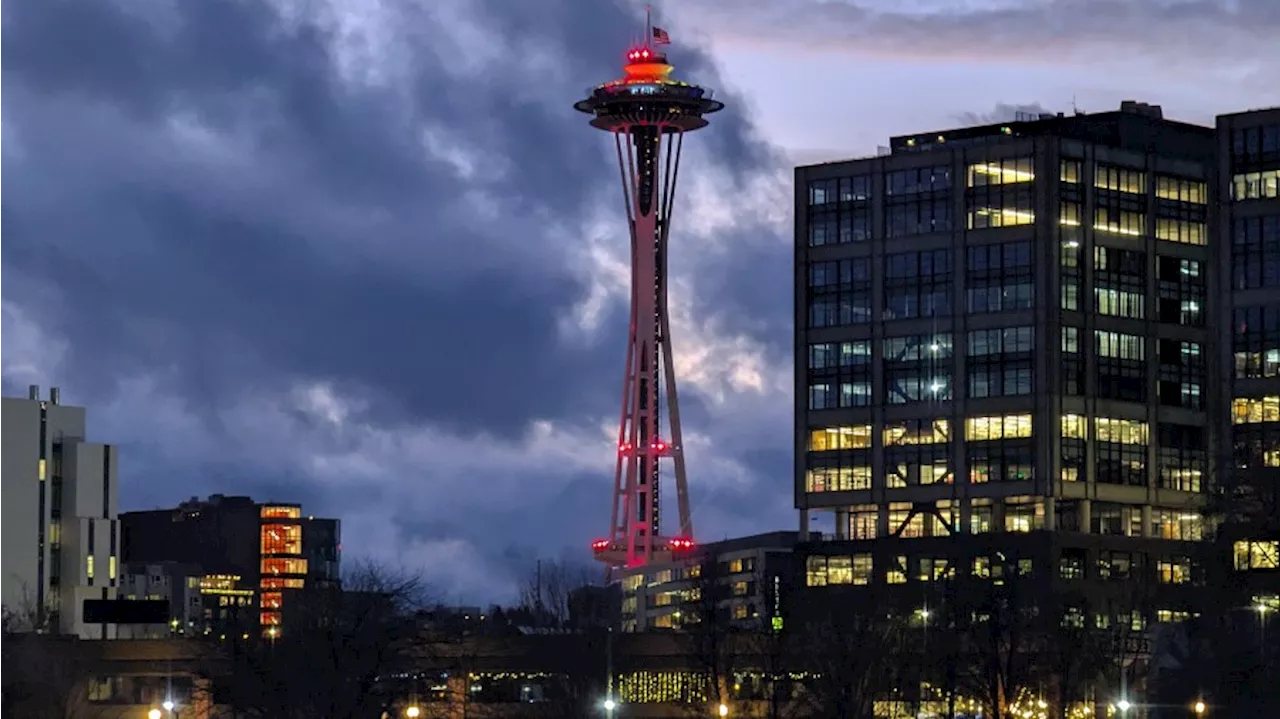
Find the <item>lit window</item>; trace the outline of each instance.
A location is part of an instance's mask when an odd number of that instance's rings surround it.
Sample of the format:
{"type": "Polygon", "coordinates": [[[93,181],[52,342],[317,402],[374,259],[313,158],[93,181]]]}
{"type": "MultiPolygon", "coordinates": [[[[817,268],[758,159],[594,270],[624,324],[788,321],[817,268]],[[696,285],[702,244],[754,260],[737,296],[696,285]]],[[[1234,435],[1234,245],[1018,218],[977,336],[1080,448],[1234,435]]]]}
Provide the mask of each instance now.
{"type": "Polygon", "coordinates": [[[43,459],[38,459],[38,480],[42,481],[46,480],[47,466],[47,460],[43,459]]]}
{"type": "Polygon", "coordinates": [[[281,613],[277,611],[264,611],[260,613],[260,621],[263,626],[278,626],[282,623],[281,618],[281,613]]]}
{"type": "Polygon", "coordinates": [[[294,558],[263,558],[261,561],[261,573],[265,575],[306,575],[308,568],[308,563],[306,559],[294,558]]]}
{"type": "Polygon", "coordinates": [[[1232,403],[1232,420],[1234,424],[1246,424],[1270,422],[1280,422],[1280,396],[1265,396],[1260,398],[1235,398],[1232,403]]]}
{"type": "Polygon", "coordinates": [[[300,507],[294,506],[263,506],[260,513],[262,518],[284,518],[297,519],[301,517],[301,511],[300,507]]]}
{"type": "Polygon", "coordinates": [[[1139,237],[1145,233],[1146,217],[1142,213],[1120,210],[1112,208],[1101,207],[1095,209],[1095,215],[1093,229],[1097,232],[1101,232],[1126,236],[1139,237]]]}
{"type": "Polygon", "coordinates": [[[1143,445],[1148,443],[1149,431],[1148,425],[1145,421],[1097,417],[1095,421],[1095,438],[1101,442],[1110,442],[1121,444],[1143,445]]]}
{"type": "Polygon", "coordinates": [[[812,493],[864,490],[871,490],[871,466],[857,466],[855,467],[826,467],[809,469],[806,473],[806,491],[812,493]]]}
{"type": "Polygon", "coordinates": [[[94,556],[91,554],[86,557],[86,575],[89,580],[92,580],[94,577],[94,556]]]}
{"type": "Polygon", "coordinates": [[[1029,532],[1043,529],[1045,517],[1044,501],[1029,497],[1012,497],[1005,500],[1005,532],[1029,532]]]}
{"type": "Polygon", "coordinates": [[[1239,571],[1256,570],[1271,570],[1280,569],[1280,541],[1273,540],[1265,541],[1239,540],[1235,542],[1233,547],[1234,561],[1234,568],[1239,571]]]}
{"type": "Polygon", "coordinates": [[[1207,241],[1207,233],[1205,224],[1201,222],[1163,218],[1156,218],[1155,235],[1157,239],[1193,245],[1205,245],[1207,241]]]}
{"type": "Polygon", "coordinates": [[[1159,583],[1170,584],[1184,584],[1192,582],[1192,568],[1191,561],[1186,558],[1176,558],[1174,559],[1163,559],[1157,561],[1157,575],[1159,583]]]}
{"type": "Polygon", "coordinates": [[[1060,163],[1060,181],[1068,183],[1077,183],[1081,182],[1082,164],[1080,160],[1070,159],[1063,159],[1060,163]]]}
{"type": "Polygon", "coordinates": [[[1280,197],[1280,170],[1267,170],[1259,172],[1252,172],[1233,175],[1232,199],[1237,200],[1262,199],[1280,197]]]}
{"type": "Polygon", "coordinates": [[[878,531],[878,517],[879,513],[877,505],[860,505],[851,507],[849,515],[849,538],[857,540],[876,539],[878,531]]]}
{"type": "Polygon", "coordinates": [[[1028,157],[972,164],[968,166],[968,183],[970,187],[989,185],[1011,184],[1034,181],[1035,177],[1032,159],[1028,157]]]}
{"type": "Polygon", "coordinates": [[[1095,334],[1097,353],[1099,357],[1141,361],[1145,359],[1145,339],[1140,336],[1101,330],[1095,330],[1095,334]]]}
{"type": "Polygon", "coordinates": [[[262,524],[261,531],[260,551],[264,555],[298,555],[302,553],[302,529],[300,525],[292,524],[262,524]]]}
{"type": "Polygon", "coordinates": [[[1087,439],[1087,421],[1084,416],[1076,414],[1065,414],[1061,416],[1061,436],[1065,438],[1082,439],[1087,439]]]}
{"type": "Polygon", "coordinates": [[[871,448],[872,426],[868,425],[842,426],[815,429],[810,431],[809,442],[809,450],[813,452],[855,449],[867,449],[871,448]]]}
{"type": "Polygon", "coordinates": [[[112,580],[116,579],[117,573],[117,559],[115,555],[110,555],[108,563],[108,578],[112,580]]]}
{"type": "Polygon", "coordinates": [[[1098,314],[1110,316],[1116,316],[1134,319],[1144,319],[1146,299],[1144,294],[1109,288],[1094,287],[1095,303],[1098,314]]]}
{"type": "Polygon", "coordinates": [[[1026,438],[1032,436],[1032,415],[1029,413],[998,416],[971,417],[966,419],[966,440],[973,441],[985,441],[1016,438],[1026,438]]]}
{"type": "Polygon", "coordinates": [[[1156,178],[1156,197],[1161,199],[1196,204],[1206,204],[1206,187],[1205,182],[1159,175],[1156,178]]]}
{"type": "Polygon", "coordinates": [[[1096,168],[1094,184],[1096,188],[1132,194],[1146,194],[1145,174],[1143,171],[1099,164],[1096,168]]]}
{"type": "Polygon", "coordinates": [[[950,441],[949,421],[945,419],[919,421],[911,420],[898,424],[886,426],[884,430],[884,446],[901,446],[939,444],[944,444],[950,441]]]}

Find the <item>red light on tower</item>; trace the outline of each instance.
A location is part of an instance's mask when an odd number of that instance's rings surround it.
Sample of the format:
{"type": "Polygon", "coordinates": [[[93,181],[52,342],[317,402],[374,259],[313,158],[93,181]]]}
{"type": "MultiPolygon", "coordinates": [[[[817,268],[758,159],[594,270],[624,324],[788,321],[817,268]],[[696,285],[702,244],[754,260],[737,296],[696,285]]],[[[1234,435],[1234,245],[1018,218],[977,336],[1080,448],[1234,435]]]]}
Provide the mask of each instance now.
{"type": "Polygon", "coordinates": [[[638,567],[655,561],[657,555],[693,548],[687,481],[677,396],[667,295],[668,240],[684,134],[707,127],[707,116],[724,108],[708,89],[675,80],[664,53],[649,47],[650,42],[669,44],[668,34],[646,23],[644,45],[628,48],[624,78],[598,86],[574,108],[591,116],[590,125],[613,136],[620,165],[631,251],[632,285],[629,330],[609,538],[601,550],[594,542],[598,559],[611,567],[638,567]],[[669,458],[675,483],[679,525],[673,537],[662,533],[660,491],[663,479],[659,469],[669,458]]]}

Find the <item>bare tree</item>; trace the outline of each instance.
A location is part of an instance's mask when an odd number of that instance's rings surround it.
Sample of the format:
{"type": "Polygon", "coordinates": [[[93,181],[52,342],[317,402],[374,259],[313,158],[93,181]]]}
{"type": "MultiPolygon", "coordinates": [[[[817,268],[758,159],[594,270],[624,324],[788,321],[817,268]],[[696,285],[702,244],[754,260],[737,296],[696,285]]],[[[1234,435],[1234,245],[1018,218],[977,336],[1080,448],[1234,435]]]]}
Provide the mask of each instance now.
{"type": "Polygon", "coordinates": [[[402,699],[393,678],[412,670],[411,647],[418,634],[413,612],[425,604],[426,590],[419,577],[366,561],[348,571],[340,588],[318,588],[300,591],[278,635],[251,635],[248,640],[232,637],[228,650],[231,670],[219,699],[242,717],[259,717],[376,716],[402,699]]]}
{"type": "Polygon", "coordinates": [[[570,596],[573,591],[593,584],[592,573],[584,566],[559,560],[538,560],[520,587],[520,607],[525,610],[535,629],[546,631],[566,631],[570,629],[570,596]]]}

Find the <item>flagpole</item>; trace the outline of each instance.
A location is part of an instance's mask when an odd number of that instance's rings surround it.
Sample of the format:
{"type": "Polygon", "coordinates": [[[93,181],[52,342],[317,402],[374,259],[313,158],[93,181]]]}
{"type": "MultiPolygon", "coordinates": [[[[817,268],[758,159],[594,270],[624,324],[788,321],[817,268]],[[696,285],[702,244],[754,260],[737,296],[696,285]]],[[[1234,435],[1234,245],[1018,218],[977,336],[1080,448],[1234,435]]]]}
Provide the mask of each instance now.
{"type": "Polygon", "coordinates": [[[652,29],[651,20],[652,6],[647,4],[645,5],[646,19],[646,26],[643,44],[644,47],[648,47],[651,45],[652,37],[652,29]]]}

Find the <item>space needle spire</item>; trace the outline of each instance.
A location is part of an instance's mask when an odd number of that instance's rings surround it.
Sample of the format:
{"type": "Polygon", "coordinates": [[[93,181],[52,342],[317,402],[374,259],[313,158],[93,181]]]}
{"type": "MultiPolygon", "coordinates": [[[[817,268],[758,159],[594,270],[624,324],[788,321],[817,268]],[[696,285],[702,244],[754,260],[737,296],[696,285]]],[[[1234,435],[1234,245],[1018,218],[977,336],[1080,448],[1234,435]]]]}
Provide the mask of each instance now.
{"type": "Polygon", "coordinates": [[[644,39],[627,51],[623,78],[594,87],[574,108],[591,116],[590,125],[613,134],[630,237],[631,277],[630,319],[622,391],[612,509],[608,536],[591,543],[595,557],[610,567],[638,567],[687,553],[694,545],[668,306],[668,244],[684,135],[707,126],[706,116],[724,108],[708,89],[676,80],[661,47],[671,44],[665,29],[652,25],[647,7],[644,39]],[[669,464],[675,487],[679,519],[672,531],[664,530],[661,514],[662,467],[669,464]]]}

